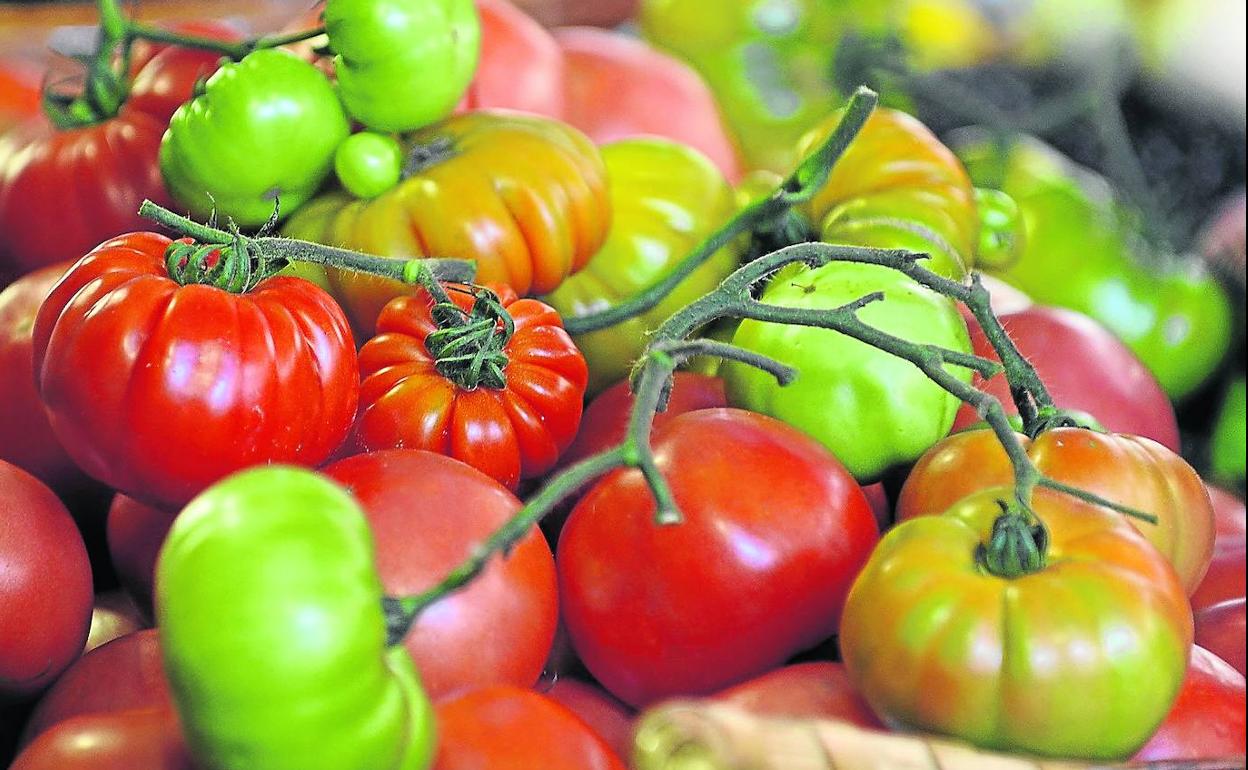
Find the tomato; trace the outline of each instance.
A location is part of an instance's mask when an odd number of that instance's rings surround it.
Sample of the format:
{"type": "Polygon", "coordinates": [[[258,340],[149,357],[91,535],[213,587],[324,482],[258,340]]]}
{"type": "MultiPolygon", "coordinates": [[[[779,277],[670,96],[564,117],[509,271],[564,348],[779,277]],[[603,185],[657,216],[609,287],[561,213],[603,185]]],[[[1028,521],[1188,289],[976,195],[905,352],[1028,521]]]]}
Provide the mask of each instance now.
{"type": "Polygon", "coordinates": [[[1139,749],[1163,720],[1180,688],[1193,635],[1185,593],[1168,563],[1119,515],[1043,489],[1036,491],[1032,504],[1049,531],[1048,555],[1039,569],[1013,578],[999,577],[982,564],[977,551],[988,546],[1001,511],[999,499],[1011,499],[1012,489],[1000,487],[964,499],[942,515],[921,517],[902,523],[887,533],[852,587],[841,620],[840,648],[850,676],[874,711],[890,726],[952,735],[986,748],[1066,758],[1118,759],[1139,749]]]}
{"type": "Polygon", "coordinates": [[[175,515],[144,504],[119,493],[111,502],[106,521],[106,537],[110,559],[120,583],[145,613],[151,615],[155,566],[159,550],[173,522],[175,515]]]}
{"type": "Polygon", "coordinates": [[[1137,762],[1209,759],[1242,755],[1247,737],[1245,723],[1245,677],[1220,658],[1195,644],[1191,650],[1188,667],[1178,697],[1165,720],[1143,748],[1138,751],[1132,759],[1137,762]]]}
{"type": "Polygon", "coordinates": [[[32,60],[16,56],[0,56],[0,132],[16,123],[39,114],[41,103],[41,68],[32,60]]]}
{"type": "Polygon", "coordinates": [[[23,699],[41,691],[81,654],[89,629],[92,607],[92,574],[83,539],[65,507],[50,490],[25,471],[0,460],[0,588],[0,702],[23,699]]]}
{"type": "Polygon", "coordinates": [[[652,441],[657,462],[686,520],[680,525],[660,526],[654,522],[655,504],[639,470],[618,470],[598,481],[578,503],[559,536],[557,560],[563,616],[574,647],[595,678],[622,701],[638,707],[665,697],[708,693],[762,672],[835,633],[845,590],[879,536],[871,510],[858,485],[827,451],[792,428],[764,416],[731,409],[707,409],[679,415],[656,433],[652,441]]]}
{"type": "MultiPolygon", "coordinates": [[[[770,374],[736,362],[724,362],[721,370],[730,404],[779,418],[821,442],[863,483],[876,482],[889,468],[910,463],[948,433],[961,402],[932,381],[910,362],[830,330],[743,320],[732,343],[797,368],[797,380],[781,388],[770,374]]],[[[763,288],[762,302],[788,307],[830,310],[879,290],[886,298],[862,309],[857,315],[868,325],[915,343],[930,344],[962,352],[971,352],[966,326],[952,301],[923,287],[896,270],[880,266],[835,262],[813,269],[803,265],[780,272],[763,288]]],[[[970,370],[950,368],[951,373],[969,383],[970,370]]]]}
{"type": "Polygon", "coordinates": [[[262,767],[274,770],[425,768],[433,749],[432,710],[406,648],[387,647],[381,585],[377,575],[371,534],[360,508],[342,488],[309,471],[278,465],[237,473],[198,496],[179,515],[160,554],[157,571],[158,625],[165,669],[188,744],[203,763],[216,767],[262,767]]]}
{"type": "Polygon", "coordinates": [[[146,770],[192,770],[199,765],[191,757],[177,723],[175,714],[170,710],[137,710],[112,713],[83,715],[66,720],[45,732],[19,755],[9,770],[132,770],[137,767],[146,770]]]}
{"type": "Polygon", "coordinates": [[[334,168],[340,183],[349,193],[360,198],[373,198],[394,187],[400,179],[402,160],[402,149],[397,140],[390,136],[368,131],[352,134],[339,145],[335,153],[334,168]]]}
{"type": "Polygon", "coordinates": [[[830,661],[814,661],[781,667],[750,680],[736,685],[713,696],[714,700],[731,704],[757,715],[811,719],[832,719],[870,729],[882,729],[883,725],[855,689],[842,664],[830,661]]]}
{"type": "Polygon", "coordinates": [[[563,705],[579,717],[597,733],[620,758],[629,758],[632,751],[633,711],[596,685],[568,677],[560,677],[547,689],[538,688],[546,697],[563,705]]]}
{"type": "Polygon", "coordinates": [[[1246,398],[1248,391],[1245,384],[1245,379],[1241,376],[1230,383],[1218,412],[1211,442],[1211,473],[1216,480],[1243,487],[1245,478],[1245,443],[1248,430],[1246,398]]]}
{"type": "Polygon", "coordinates": [[[554,26],[574,24],[589,24],[606,27],[612,27],[628,21],[633,14],[638,0],[597,0],[591,3],[569,3],[562,0],[516,0],[519,6],[547,26],[554,26]]]}
{"type": "Polygon", "coordinates": [[[1241,675],[1245,675],[1245,597],[1238,597],[1203,608],[1195,616],[1195,642],[1223,659],[1238,671],[1241,675]]]}
{"type": "Polygon", "coordinates": [[[730,181],[736,181],[742,173],[740,161],[719,114],[714,98],[700,77],[685,64],[626,34],[590,28],[566,28],[554,31],[565,60],[565,119],[600,144],[643,135],[654,135],[688,145],[706,155],[730,181]]]}
{"type": "Polygon", "coordinates": [[[513,109],[561,119],[564,113],[564,68],[563,55],[553,37],[540,24],[507,0],[477,0],[476,5],[481,27],[481,53],[475,75],[460,106],[469,110],[492,109],[513,109]]]}
{"type": "MultiPolygon", "coordinates": [[[[222,62],[221,54],[204,50],[171,46],[154,52],[146,62],[136,58],[132,48],[132,69],[136,74],[126,99],[130,107],[154,116],[166,126],[179,106],[193,97],[196,84],[213,74],[222,62]]],[[[238,33],[230,27],[206,22],[183,32],[230,41],[239,39],[238,33]]]]}
{"type": "Polygon", "coordinates": [[[1221,489],[1207,485],[1215,517],[1215,538],[1212,559],[1208,570],[1191,598],[1192,608],[1196,611],[1228,599],[1244,597],[1246,593],[1245,564],[1246,560],[1246,535],[1248,531],[1244,501],[1221,489]]]}
{"type": "MultiPolygon", "coordinates": [[[[456,117],[406,138],[407,170],[400,185],[374,199],[361,202],[341,193],[329,193],[310,202],[284,226],[286,235],[396,258],[435,256],[476,260],[478,282],[508,284],[520,295],[550,292],[570,273],[580,269],[601,246],[611,222],[604,167],[595,146],[576,130],[549,119],[510,113],[475,112],[456,117]]],[[[412,291],[399,282],[330,269],[330,282],[357,329],[369,334],[385,302],[412,291]]]]}
{"type": "Polygon", "coordinates": [[[321,72],[292,53],[278,49],[260,49],[217,70],[205,83],[204,93],[176,110],[160,146],[160,169],[172,195],[199,218],[207,218],[214,210],[247,228],[265,223],[274,212],[275,198],[280,200],[280,212],[291,213],[312,197],[331,170],[336,147],[349,135],[349,124],[333,87],[321,72]]]}
{"type": "MultiPolygon", "coordinates": [[[[1132,523],[1171,562],[1188,594],[1196,589],[1209,566],[1214,544],[1214,517],[1209,495],[1197,474],[1181,457],[1150,439],[1120,434],[1103,434],[1080,428],[1060,428],[1044,432],[1034,441],[1018,436],[1036,467],[1046,476],[1157,517],[1155,525],[1117,514],[1132,523]]],[[[1013,482],[1013,467],[995,434],[985,429],[956,434],[933,447],[914,465],[899,495],[896,511],[898,521],[939,513],[973,492],[989,487],[1013,482]]]]}
{"type": "Polygon", "coordinates": [[[273,277],[238,296],[205,284],[180,285],[168,276],[163,254],[171,241],[154,233],[132,233],[101,245],[77,263],[54,288],[40,310],[34,329],[34,361],[38,387],[56,434],[71,456],[88,474],[125,493],[152,504],[174,508],[215,481],[240,468],[267,462],[296,462],[313,465],[323,462],[345,437],[354,416],[358,394],[355,348],[343,312],[325,292],[300,278],[273,277]]]}
{"type": "Polygon", "coordinates": [[[501,685],[475,690],[439,705],[437,712],[438,730],[438,752],[434,770],[529,770],[536,767],[545,770],[625,770],[625,766],[601,738],[572,712],[557,702],[531,691],[501,685]]]}
{"type": "MultiPolygon", "coordinates": [[[[1079,313],[1061,308],[1035,306],[1023,310],[999,315],[1002,324],[1024,357],[1033,364],[1059,408],[1080,411],[1091,415],[1103,426],[1111,431],[1147,437],[1176,452],[1181,448],[1178,424],[1168,397],[1148,368],[1116,337],[1094,320],[1079,313]]],[[[986,382],[976,374],[972,384],[998,398],[1010,414],[1017,414],[1005,375],[1001,374],[986,382]]],[[[969,326],[975,354],[994,360],[999,360],[977,323],[969,326]]],[[[954,424],[955,431],[981,422],[982,418],[968,405],[963,405],[954,424]]]]}
{"type": "MultiPolygon", "coordinates": [[[[566,280],[545,299],[565,317],[576,317],[608,309],[655,285],[736,212],[732,188],[713,164],[697,151],[663,139],[647,138],[619,141],[601,148],[610,184],[612,227],[602,248],[580,272],[566,280]]],[[[677,310],[718,286],[738,265],[741,247],[737,243],[720,250],[676,287],[666,298],[651,310],[603,330],[578,336],[575,340],[589,362],[591,392],[597,392],[627,375],[634,360],[643,352],[649,334],[677,310]]]]}
{"type": "Polygon", "coordinates": [[[472,0],[437,0],[416,4],[386,0],[327,0],[324,9],[324,23],[330,46],[336,54],[334,65],[340,96],[351,115],[368,127],[387,132],[410,131],[433,123],[449,114],[467,88],[477,64],[480,41],[480,26],[472,0]]]}
{"type": "MultiPolygon", "coordinates": [[[[467,558],[473,550],[518,511],[521,504],[507,489],[469,466],[442,456],[416,450],[392,450],[347,458],[324,469],[327,476],[345,486],[362,505],[377,544],[377,569],[388,596],[414,595],[433,586],[467,558]]],[[[431,698],[438,701],[468,689],[499,684],[531,687],[541,673],[551,647],[557,620],[555,565],[550,549],[535,527],[505,558],[492,564],[466,588],[441,600],[420,615],[404,640],[431,698]]]]}
{"type": "Polygon", "coordinates": [[[111,590],[96,595],[91,617],[88,634],[84,647],[84,654],[108,642],[147,627],[148,624],[139,609],[126,593],[118,590],[111,590]]]}
{"type": "MultiPolygon", "coordinates": [[[[479,376],[471,370],[454,369],[447,357],[471,355],[476,349],[457,347],[439,355],[429,338],[441,328],[433,316],[434,301],[426,294],[397,298],[385,307],[377,321],[378,334],[360,349],[361,398],[357,435],[359,445],[366,450],[406,447],[434,451],[462,460],[514,490],[521,478],[532,478],[548,472],[576,435],[588,373],[584,359],[562,327],[558,314],[549,306],[534,299],[519,299],[508,287],[495,287],[500,304],[514,324],[514,332],[501,348],[501,364],[493,377],[479,376]]],[[[464,290],[451,287],[450,296],[466,312],[479,302],[464,290]]]]}

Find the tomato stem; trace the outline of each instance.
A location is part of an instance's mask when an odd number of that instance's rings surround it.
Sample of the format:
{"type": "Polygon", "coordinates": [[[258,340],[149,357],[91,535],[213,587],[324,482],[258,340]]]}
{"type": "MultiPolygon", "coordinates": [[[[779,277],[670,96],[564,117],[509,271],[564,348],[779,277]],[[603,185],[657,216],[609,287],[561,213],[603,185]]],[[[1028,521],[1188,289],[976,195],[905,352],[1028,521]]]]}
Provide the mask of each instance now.
{"type": "Polygon", "coordinates": [[[215,38],[186,34],[132,21],[128,27],[130,38],[215,52],[234,60],[240,60],[253,51],[281,46],[303,41],[324,34],[325,30],[323,26],[283,34],[263,36],[241,41],[228,41],[215,38]]]}

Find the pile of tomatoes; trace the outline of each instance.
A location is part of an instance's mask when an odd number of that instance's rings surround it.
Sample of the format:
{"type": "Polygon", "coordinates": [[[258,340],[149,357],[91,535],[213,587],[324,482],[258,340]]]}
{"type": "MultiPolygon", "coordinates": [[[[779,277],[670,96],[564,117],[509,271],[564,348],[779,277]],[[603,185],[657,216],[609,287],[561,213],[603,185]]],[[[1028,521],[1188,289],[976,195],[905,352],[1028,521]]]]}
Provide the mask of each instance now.
{"type": "Polygon", "coordinates": [[[1242,756],[1245,741],[1243,371],[1229,389],[1216,437],[1192,462],[1238,495],[1207,484],[1187,459],[1172,401],[1212,386],[1242,319],[1221,282],[1189,265],[1159,275],[1140,265],[1099,282],[1068,280],[1078,258],[1107,275],[1138,245],[1124,207],[1098,178],[1030,139],[992,148],[972,132],[946,144],[913,116],[859,92],[844,110],[831,82],[778,127],[721,57],[772,33],[780,65],[806,61],[832,21],[724,17],[715,42],[680,35],[701,8],[690,0],[647,0],[639,11],[646,35],[688,63],[622,33],[586,28],[545,29],[507,0],[330,0],[283,31],[251,40],[217,22],[157,30],[124,19],[113,0],[101,0],[102,36],[79,93],[49,95],[46,110],[0,136],[0,361],[0,757],[14,768],[603,769],[627,768],[636,713],[671,698],[712,697],[760,714],[837,719],[868,729],[937,733],[999,751],[1094,761],[1242,756]],[[795,258],[736,297],[725,292],[740,268],[817,243],[842,247],[840,259],[795,258]],[[1165,280],[1164,308],[1135,300],[1152,280],[1165,280]],[[733,311],[683,328],[699,304],[733,311]],[[671,353],[687,336],[706,339],[697,356],[671,353]],[[611,309],[634,309],[603,329],[593,319],[611,309]]]}

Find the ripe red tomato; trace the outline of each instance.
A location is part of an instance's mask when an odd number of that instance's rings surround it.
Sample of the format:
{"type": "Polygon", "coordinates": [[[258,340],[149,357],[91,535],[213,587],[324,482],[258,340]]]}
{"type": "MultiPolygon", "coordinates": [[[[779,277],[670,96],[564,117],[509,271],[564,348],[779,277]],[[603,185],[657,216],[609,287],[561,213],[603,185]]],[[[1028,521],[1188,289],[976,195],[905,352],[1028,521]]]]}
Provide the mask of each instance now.
{"type": "Polygon", "coordinates": [[[437,707],[438,752],[434,770],[568,770],[626,770],[625,765],[596,733],[569,709],[550,699],[532,691],[501,685],[472,691],[437,707]]]}
{"type": "Polygon", "coordinates": [[[477,69],[460,109],[514,109],[557,118],[564,114],[564,65],[561,51],[552,36],[538,23],[507,0],[475,0],[481,24],[481,50],[477,69]]]}
{"type": "Polygon", "coordinates": [[[630,757],[633,729],[632,721],[634,712],[597,685],[564,676],[559,678],[549,689],[535,688],[547,697],[565,706],[579,717],[590,727],[622,758],[630,757]]]}
{"type": "Polygon", "coordinates": [[[120,583],[141,609],[151,617],[155,567],[158,554],[176,515],[139,502],[119,493],[114,498],[107,514],[106,534],[109,556],[120,583]]]}
{"type": "MultiPolygon", "coordinates": [[[[170,119],[178,107],[192,97],[197,82],[211,75],[217,70],[222,58],[220,54],[208,51],[172,46],[159,51],[137,72],[128,97],[129,108],[151,115],[167,127],[170,119]]],[[[220,32],[211,36],[226,40],[237,39],[238,34],[227,28],[222,28],[220,32]]]]}
{"type": "Polygon", "coordinates": [[[712,699],[734,705],[758,715],[812,719],[833,719],[872,729],[885,729],[883,725],[854,687],[842,663],[827,661],[814,661],[781,667],[716,694],[712,699]]]}
{"type": "MultiPolygon", "coordinates": [[[[1176,452],[1180,449],[1179,429],[1170,400],[1152,373],[1119,339],[1094,320],[1077,312],[1061,308],[1035,306],[999,316],[1003,325],[1024,356],[1034,365],[1058,407],[1086,412],[1112,432],[1145,436],[1176,452]]],[[[1001,374],[986,383],[977,374],[972,384],[1000,399],[1010,414],[1016,414],[1005,375],[1001,374]]],[[[972,322],[969,326],[975,353],[995,361],[997,357],[977,324],[972,322]]],[[[983,420],[972,407],[963,404],[954,425],[955,431],[983,420]]]]}
{"type": "Polygon", "coordinates": [[[740,163],[712,95],[699,75],[683,63],[626,34],[584,27],[558,29],[553,33],[564,54],[566,86],[565,120],[582,131],[599,144],[641,135],[654,135],[680,142],[700,151],[716,164],[728,180],[735,183],[742,174],[740,163]]]}
{"type": "Polygon", "coordinates": [[[707,409],[679,415],[656,433],[653,442],[657,462],[686,520],[678,526],[657,526],[653,498],[639,470],[618,470],[599,481],[578,503],[560,534],[557,559],[564,618],[574,647],[595,678],[620,699],[637,707],[665,697],[708,693],[762,672],[835,633],[849,584],[879,538],[874,518],[864,494],[843,466],[820,445],[789,426],[765,416],[734,409],[707,409]]]}
{"type": "Polygon", "coordinates": [[[1195,642],[1224,660],[1243,676],[1246,670],[1245,657],[1246,622],[1245,597],[1239,597],[1206,607],[1195,614],[1195,642]]]}
{"type": "Polygon", "coordinates": [[[0,461],[0,660],[0,702],[28,697],[42,690],[81,655],[88,632],[92,609],[92,572],[83,540],[70,514],[56,496],[35,477],[6,462],[0,461]]]}
{"type": "Polygon", "coordinates": [[[324,290],[302,279],[280,276],[265,280],[245,294],[234,294],[203,284],[180,285],[168,276],[163,256],[170,240],[154,233],[132,233],[98,246],[68,272],[41,307],[34,329],[34,363],[39,391],[57,436],[82,469],[115,489],[150,503],[174,509],[223,476],[249,466],[280,461],[313,466],[325,461],[345,438],[354,417],[358,395],[356,357],[350,329],[342,310],[324,290]]]}
{"type": "Polygon", "coordinates": [[[25,58],[4,56],[0,58],[0,132],[13,124],[38,114],[41,102],[41,88],[42,74],[41,69],[34,61],[25,58]]]}
{"type": "Polygon", "coordinates": [[[1187,671],[1174,706],[1149,742],[1132,758],[1136,762],[1227,758],[1243,755],[1246,739],[1245,698],[1246,692],[1244,676],[1223,660],[1199,646],[1193,645],[1187,671]]]}
{"type": "Polygon", "coordinates": [[[19,755],[9,770],[133,770],[138,767],[147,770],[196,770],[178,724],[175,712],[166,710],[138,710],[84,715],[65,720],[41,735],[19,755]]]}
{"type": "MultiPolygon", "coordinates": [[[[414,594],[432,587],[520,508],[520,501],[501,485],[467,465],[441,455],[415,450],[392,450],[351,457],[328,466],[323,472],[349,489],[363,506],[375,536],[377,568],[386,592],[392,596],[414,594]]],[[[422,613],[404,641],[420,670],[424,688],[435,701],[468,689],[497,684],[531,687],[540,675],[552,645],[558,613],[553,555],[536,527],[505,558],[494,562],[465,589],[448,596],[422,613]]]]}
{"type": "Polygon", "coordinates": [[[589,24],[607,27],[615,26],[626,21],[633,16],[638,5],[638,0],[595,0],[591,2],[569,2],[565,0],[517,0],[519,6],[547,26],[554,26],[572,24],[589,24]]]}
{"type": "Polygon", "coordinates": [[[1212,559],[1207,573],[1191,597],[1193,610],[1197,611],[1225,600],[1244,597],[1246,593],[1245,565],[1246,561],[1246,536],[1248,529],[1244,502],[1234,495],[1221,489],[1207,485],[1215,516],[1215,539],[1212,559]]]}

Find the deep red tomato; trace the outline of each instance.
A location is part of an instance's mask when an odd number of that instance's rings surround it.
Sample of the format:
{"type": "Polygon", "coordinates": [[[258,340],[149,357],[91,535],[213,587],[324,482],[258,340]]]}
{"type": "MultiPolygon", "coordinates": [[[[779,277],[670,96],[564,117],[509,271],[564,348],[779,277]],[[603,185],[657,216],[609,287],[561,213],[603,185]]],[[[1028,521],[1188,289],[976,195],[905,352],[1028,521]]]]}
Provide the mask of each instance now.
{"type": "Polygon", "coordinates": [[[626,770],[625,765],[593,730],[565,706],[534,692],[509,686],[497,686],[472,691],[437,707],[438,752],[434,770],[590,770],[626,770]]]}
{"type": "Polygon", "coordinates": [[[107,514],[106,534],[109,556],[120,583],[141,609],[151,617],[155,566],[159,551],[176,515],[142,503],[119,493],[114,498],[107,514]]]}
{"type": "Polygon", "coordinates": [[[815,661],[784,666],[716,694],[713,699],[734,705],[758,715],[812,719],[833,719],[872,729],[885,729],[883,725],[855,689],[843,665],[833,661],[815,661]]]}
{"type": "Polygon", "coordinates": [[[1193,645],[1187,671],[1174,706],[1149,742],[1133,757],[1133,761],[1191,760],[1243,756],[1246,739],[1245,697],[1245,677],[1220,658],[1199,646],[1193,645]]]}
{"type": "MultiPolygon", "coordinates": [[[[536,299],[519,299],[509,287],[494,286],[502,305],[515,323],[515,332],[502,349],[506,357],[502,382],[467,383],[445,374],[426,341],[439,328],[432,316],[433,301],[425,291],[391,300],[377,317],[377,336],[365,343],[359,354],[361,385],[357,442],[364,451],[393,448],[425,449],[460,459],[514,490],[520,479],[539,476],[550,470],[577,434],[588,375],[585,359],[565,331],[556,310],[536,299]]],[[[451,288],[450,297],[466,311],[474,305],[473,295],[451,288]]]]}
{"type": "Polygon", "coordinates": [[[1246,622],[1245,597],[1239,597],[1206,607],[1195,614],[1195,642],[1221,658],[1237,670],[1241,675],[1245,674],[1245,657],[1246,622]]]}
{"type": "Polygon", "coordinates": [[[564,65],[561,51],[552,36],[537,22],[507,0],[475,0],[481,24],[481,50],[477,69],[460,109],[514,109],[559,118],[564,114],[564,65]]]}
{"type": "Polygon", "coordinates": [[[83,715],[63,721],[41,735],[19,755],[10,770],[150,770],[194,770],[195,766],[185,743],[174,711],[166,710],[139,710],[83,715]]]}
{"type": "MultiPolygon", "coordinates": [[[[1034,306],[1026,309],[1000,315],[1003,325],[1024,356],[1034,365],[1058,407],[1086,412],[1096,418],[1108,431],[1149,437],[1176,452],[1180,449],[1179,430],[1172,406],[1164,390],[1146,366],[1115,336],[1094,320],[1077,312],[1061,308],[1034,306]]],[[[1004,373],[985,383],[977,374],[972,384],[1000,399],[1010,414],[1017,414],[1004,373]]],[[[969,328],[975,353],[995,361],[997,357],[977,324],[971,323],[969,328]]],[[[963,405],[954,424],[955,431],[983,420],[971,406],[963,405]]]]}
{"type": "Polygon", "coordinates": [[[42,690],[81,655],[88,632],[92,609],[92,572],[83,540],[70,514],[56,496],[35,477],[6,462],[0,461],[0,702],[25,698],[42,690]]]}
{"type": "Polygon", "coordinates": [[[621,758],[629,758],[632,745],[634,712],[597,685],[568,677],[561,677],[545,691],[540,686],[536,689],[547,697],[565,706],[579,717],[599,735],[615,752],[621,758]]]}
{"type": "Polygon", "coordinates": [[[42,74],[41,69],[34,61],[25,58],[4,56],[0,58],[0,132],[13,124],[38,114],[41,103],[41,88],[42,74]]]}
{"type": "Polygon", "coordinates": [[[558,29],[553,33],[565,56],[565,120],[600,144],[645,134],[664,137],[696,148],[713,161],[732,183],[742,175],[741,165],[710,91],[699,75],[682,62],[656,50],[640,40],[621,33],[584,27],[558,29]]]}
{"type": "Polygon", "coordinates": [[[795,429],[768,417],[734,409],[705,409],[678,416],[654,435],[655,458],[686,520],[678,526],[657,526],[653,497],[639,470],[619,470],[601,479],[578,503],[560,534],[557,559],[564,618],[574,647],[595,678],[627,704],[643,705],[665,697],[708,693],[761,673],[834,634],[849,585],[879,537],[871,507],[854,479],[827,450],[795,429]]]}
{"type": "Polygon", "coordinates": [[[1246,537],[1248,529],[1244,502],[1234,495],[1221,489],[1207,485],[1215,516],[1215,539],[1212,560],[1205,576],[1191,597],[1193,610],[1198,611],[1214,604],[1230,599],[1241,598],[1246,595],[1246,537]]]}
{"type": "MultiPolygon", "coordinates": [[[[441,455],[415,450],[390,450],[348,458],[325,468],[324,473],[349,489],[362,504],[375,536],[377,567],[386,592],[393,596],[414,594],[432,587],[520,508],[520,501],[501,485],[467,465],[441,455]]],[[[420,617],[404,641],[420,671],[424,688],[435,701],[468,689],[497,684],[531,687],[540,675],[551,648],[558,614],[554,563],[550,549],[536,527],[504,559],[494,562],[466,588],[429,607],[420,617]]]]}
{"type": "MultiPolygon", "coordinates": [[[[176,108],[192,97],[196,83],[214,73],[222,59],[220,54],[206,51],[179,47],[168,47],[154,54],[142,68],[137,70],[128,98],[129,108],[147,113],[161,121],[166,128],[176,108]]],[[[225,40],[238,39],[237,33],[228,28],[221,27],[209,36],[225,40]]]]}
{"type": "Polygon", "coordinates": [[[34,331],[34,362],[38,387],[57,437],[87,474],[145,502],[175,509],[218,479],[245,467],[279,461],[313,466],[325,461],[344,439],[354,418],[358,395],[355,347],[342,309],[322,289],[302,279],[280,276],[267,279],[245,294],[234,294],[203,284],[180,285],[168,276],[163,255],[171,241],[155,233],[133,233],[103,244],[79,261],[53,290],[39,311],[34,331]]]}

